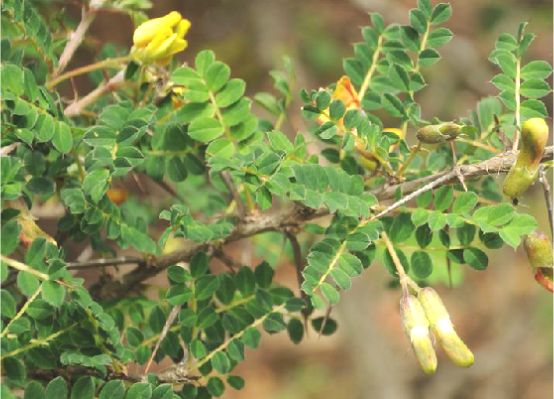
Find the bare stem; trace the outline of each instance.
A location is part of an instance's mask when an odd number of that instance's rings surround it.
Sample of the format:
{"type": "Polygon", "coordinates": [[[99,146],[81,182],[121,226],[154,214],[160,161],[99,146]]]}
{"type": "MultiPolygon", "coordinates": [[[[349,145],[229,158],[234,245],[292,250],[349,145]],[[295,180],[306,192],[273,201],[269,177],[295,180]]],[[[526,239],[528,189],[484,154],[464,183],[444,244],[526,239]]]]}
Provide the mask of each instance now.
{"type": "Polygon", "coordinates": [[[9,266],[13,268],[18,270],[27,272],[41,279],[46,281],[50,279],[48,275],[38,271],[27,265],[13,259],[7,257],[3,255],[0,255],[1,260],[9,266]]]}
{"type": "Polygon", "coordinates": [[[131,56],[123,56],[125,57],[114,58],[110,58],[88,65],[75,69],[62,75],[57,77],[46,83],[46,87],[50,90],[51,89],[62,82],[73,77],[77,76],[93,71],[100,69],[112,67],[113,68],[118,68],[123,64],[131,60],[131,56]]]}

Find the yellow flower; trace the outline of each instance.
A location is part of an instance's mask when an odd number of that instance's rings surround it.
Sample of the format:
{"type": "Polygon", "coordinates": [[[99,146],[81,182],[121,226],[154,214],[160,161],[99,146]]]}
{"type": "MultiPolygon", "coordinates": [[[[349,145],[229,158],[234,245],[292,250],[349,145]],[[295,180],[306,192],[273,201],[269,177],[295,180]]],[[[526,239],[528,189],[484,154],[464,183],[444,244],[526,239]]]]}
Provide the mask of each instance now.
{"type": "Polygon", "coordinates": [[[145,64],[156,63],[163,66],[169,63],[173,55],[182,51],[187,47],[188,43],[184,38],[191,24],[187,19],[183,19],[180,13],[174,11],[163,17],[149,20],[140,25],[135,31],[133,37],[133,46],[130,52],[136,60],[145,64]]]}

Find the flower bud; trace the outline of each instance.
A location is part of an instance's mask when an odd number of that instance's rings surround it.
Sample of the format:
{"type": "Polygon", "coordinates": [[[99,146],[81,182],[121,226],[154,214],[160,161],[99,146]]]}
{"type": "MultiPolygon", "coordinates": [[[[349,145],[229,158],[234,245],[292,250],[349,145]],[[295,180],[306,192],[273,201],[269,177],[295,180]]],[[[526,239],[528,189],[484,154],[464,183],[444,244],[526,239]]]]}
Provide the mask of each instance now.
{"type": "Polygon", "coordinates": [[[552,242],[544,233],[536,231],[526,236],[523,242],[531,267],[535,270],[535,279],[538,283],[551,292],[553,291],[553,255],[552,242]]]}
{"type": "Polygon", "coordinates": [[[454,329],[448,313],[437,292],[430,287],[426,287],[419,292],[418,297],[430,325],[432,331],[440,345],[451,360],[457,365],[461,367],[470,367],[474,362],[474,356],[457,334],[454,329]]]}
{"type": "Polygon", "coordinates": [[[190,27],[190,22],[182,17],[178,12],[174,11],[163,17],[149,20],[140,25],[135,31],[133,37],[133,46],[130,52],[136,60],[145,64],[156,63],[160,65],[167,65],[170,61],[173,55],[184,50],[188,44],[184,37],[190,27]]]}
{"type": "Polygon", "coordinates": [[[454,123],[441,123],[443,124],[425,126],[417,131],[416,135],[419,141],[424,144],[440,144],[449,141],[454,140],[461,132],[461,126],[454,123]]]}
{"type": "Polygon", "coordinates": [[[514,200],[521,196],[536,179],[538,174],[539,167],[549,134],[548,126],[544,120],[540,118],[531,118],[523,124],[521,136],[521,148],[517,158],[516,162],[512,167],[504,183],[503,190],[504,194],[514,200]]]}
{"type": "Polygon", "coordinates": [[[432,374],[436,371],[437,365],[437,360],[432,341],[429,332],[429,324],[424,311],[419,301],[412,295],[407,295],[401,299],[400,306],[401,318],[405,334],[410,338],[411,344],[415,355],[421,367],[426,374],[432,374]]]}

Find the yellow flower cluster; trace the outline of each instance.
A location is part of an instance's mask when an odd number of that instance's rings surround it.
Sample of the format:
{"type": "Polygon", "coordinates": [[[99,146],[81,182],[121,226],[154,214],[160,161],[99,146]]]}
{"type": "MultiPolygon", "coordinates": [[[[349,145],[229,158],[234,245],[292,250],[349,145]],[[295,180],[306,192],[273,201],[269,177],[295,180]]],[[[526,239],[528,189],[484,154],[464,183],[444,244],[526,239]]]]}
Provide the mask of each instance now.
{"type": "Polygon", "coordinates": [[[133,46],[131,50],[131,55],[138,61],[145,64],[156,63],[163,66],[167,65],[170,61],[173,55],[182,51],[187,47],[188,43],[184,38],[192,23],[186,19],[182,18],[180,13],[174,11],[163,17],[149,20],[140,25],[135,31],[133,37],[133,46]]]}

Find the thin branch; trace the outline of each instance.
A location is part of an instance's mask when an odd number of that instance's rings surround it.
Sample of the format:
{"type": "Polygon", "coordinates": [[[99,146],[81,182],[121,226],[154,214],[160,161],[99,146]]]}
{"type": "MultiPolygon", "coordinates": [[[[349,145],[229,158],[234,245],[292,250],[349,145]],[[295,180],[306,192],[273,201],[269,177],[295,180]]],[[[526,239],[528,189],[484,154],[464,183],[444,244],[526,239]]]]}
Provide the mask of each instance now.
{"type": "Polygon", "coordinates": [[[554,235],[554,222],[553,218],[552,199],[552,195],[547,177],[545,172],[546,166],[541,164],[539,171],[539,180],[543,187],[544,195],[549,218],[549,222],[551,230],[551,234],[554,235]]]}
{"type": "Polygon", "coordinates": [[[9,266],[20,271],[24,271],[29,273],[43,280],[48,280],[51,278],[46,274],[38,271],[27,265],[13,259],[7,257],[3,255],[0,255],[1,260],[9,266]]]}
{"type": "Polygon", "coordinates": [[[145,369],[144,374],[147,374],[163,340],[167,334],[171,326],[179,313],[181,306],[174,306],[171,311],[162,330],[150,357],[145,369]]]}
{"type": "MultiPolygon", "coordinates": [[[[302,254],[301,247],[297,238],[295,234],[290,231],[286,231],[285,233],[290,242],[293,251],[293,255],[299,289],[301,299],[307,303],[307,296],[302,287],[304,280],[302,273],[304,268],[304,264],[302,254]]],[[[308,331],[307,324],[308,312],[306,308],[302,310],[303,319],[306,333],[308,331]]],[[[323,330],[323,322],[322,326],[321,330],[323,330]]]]}
{"type": "Polygon", "coordinates": [[[52,75],[55,77],[62,73],[65,68],[72,58],[75,52],[82,42],[87,31],[95,18],[97,10],[102,7],[106,0],[92,0],[90,3],[90,8],[87,10],[83,9],[82,14],[82,18],[77,28],[70,36],[70,38],[65,47],[60,57],[58,66],[52,75]]]}
{"type": "Polygon", "coordinates": [[[146,262],[142,258],[130,256],[124,256],[122,257],[114,258],[110,258],[96,259],[87,261],[79,262],[71,262],[67,263],[67,270],[74,270],[95,269],[99,267],[140,264],[146,262]]]}
{"type": "Polygon", "coordinates": [[[84,108],[94,102],[99,98],[121,87],[136,84],[124,80],[124,71],[120,71],[107,82],[97,87],[97,88],[81,99],[69,105],[64,112],[65,116],[70,117],[80,116],[84,108]]]}
{"type": "Polygon", "coordinates": [[[221,171],[220,175],[225,185],[230,192],[237,206],[237,210],[239,214],[239,219],[244,220],[248,213],[248,212],[234,184],[231,176],[228,171],[221,171]]]}
{"type": "Polygon", "coordinates": [[[221,248],[214,248],[213,255],[221,261],[232,273],[236,273],[236,269],[241,269],[239,268],[243,265],[231,257],[225,254],[221,248]]]}

